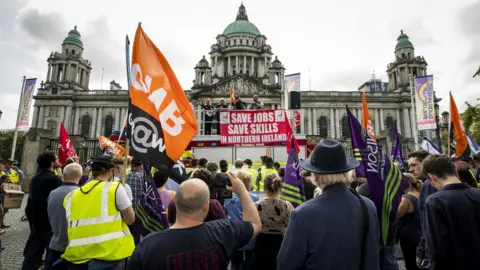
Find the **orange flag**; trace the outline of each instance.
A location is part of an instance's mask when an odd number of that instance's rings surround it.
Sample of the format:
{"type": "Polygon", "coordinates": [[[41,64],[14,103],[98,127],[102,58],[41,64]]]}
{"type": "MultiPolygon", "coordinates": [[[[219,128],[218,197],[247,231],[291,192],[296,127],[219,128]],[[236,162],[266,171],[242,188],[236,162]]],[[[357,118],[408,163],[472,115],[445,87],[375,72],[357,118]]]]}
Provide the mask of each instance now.
{"type": "Polygon", "coordinates": [[[469,159],[471,155],[470,150],[468,139],[457,107],[454,99],[450,91],[450,123],[449,127],[450,133],[450,140],[455,146],[455,152],[456,156],[465,158],[469,159]]]}
{"type": "Polygon", "coordinates": [[[132,137],[130,142],[133,155],[158,168],[163,167],[172,168],[190,142],[198,132],[197,122],[192,108],[171,67],[165,57],[145,33],[139,23],[133,45],[130,94],[131,106],[129,121],[132,137]]]}
{"type": "Polygon", "coordinates": [[[362,126],[373,140],[376,141],[375,133],[374,132],[374,128],[372,124],[368,109],[368,105],[367,103],[365,91],[362,96],[362,105],[363,109],[362,122],[362,126]]]}
{"type": "Polygon", "coordinates": [[[107,148],[113,152],[116,157],[123,157],[125,153],[125,149],[120,145],[103,136],[99,135],[98,138],[101,150],[105,150],[105,148],[107,148]]]}
{"type": "Polygon", "coordinates": [[[230,87],[230,99],[232,104],[235,104],[236,102],[234,90],[233,86],[231,89],[230,87]]]}

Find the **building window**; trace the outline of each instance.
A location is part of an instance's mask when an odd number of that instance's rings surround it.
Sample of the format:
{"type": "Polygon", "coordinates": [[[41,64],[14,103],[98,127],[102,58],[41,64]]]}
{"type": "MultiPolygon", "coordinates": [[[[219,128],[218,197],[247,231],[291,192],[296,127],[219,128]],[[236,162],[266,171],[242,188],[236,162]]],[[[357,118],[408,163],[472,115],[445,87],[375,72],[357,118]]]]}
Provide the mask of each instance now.
{"type": "Polygon", "coordinates": [[[342,133],[342,137],[347,138],[351,137],[350,136],[350,132],[348,120],[347,116],[343,116],[342,120],[341,121],[342,133]]]}
{"type": "Polygon", "coordinates": [[[393,124],[394,122],[393,117],[389,116],[388,116],[385,121],[385,125],[387,129],[389,129],[393,128],[393,124]]]}
{"type": "Polygon", "coordinates": [[[109,113],[105,119],[105,124],[104,128],[105,132],[104,133],[106,137],[108,137],[112,134],[113,126],[113,118],[109,113]]]}
{"type": "Polygon", "coordinates": [[[57,122],[54,120],[49,120],[47,123],[47,129],[53,132],[54,133],[56,133],[57,122]]]}
{"type": "Polygon", "coordinates": [[[50,107],[50,109],[49,116],[52,117],[57,117],[59,116],[58,107],[54,106],[50,107]]]}
{"type": "Polygon", "coordinates": [[[317,121],[317,125],[318,129],[317,132],[320,136],[321,137],[326,138],[328,135],[328,122],[326,117],[325,116],[321,116],[317,121]]]}
{"type": "Polygon", "coordinates": [[[90,135],[90,130],[91,120],[90,116],[86,115],[84,116],[83,117],[81,123],[81,135],[85,137],[89,137],[90,135]]]}

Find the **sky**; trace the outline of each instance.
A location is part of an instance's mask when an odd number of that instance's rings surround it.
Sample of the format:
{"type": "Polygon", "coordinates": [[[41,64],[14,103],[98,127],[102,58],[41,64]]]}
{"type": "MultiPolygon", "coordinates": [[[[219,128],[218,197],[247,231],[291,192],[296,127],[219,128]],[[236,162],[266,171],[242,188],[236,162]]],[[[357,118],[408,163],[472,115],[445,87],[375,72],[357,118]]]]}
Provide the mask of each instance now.
{"type": "MultiPolygon", "coordinates": [[[[466,0],[459,1],[409,0],[398,1],[384,0],[343,0],[329,1],[307,0],[296,1],[276,0],[244,0],[250,22],[254,23],[265,36],[274,53],[285,66],[286,74],[302,72],[301,90],[323,90],[356,91],[361,84],[371,78],[374,71],[377,78],[387,81],[386,65],[394,61],[394,51],[396,40],[402,29],[409,37],[415,48],[415,55],[423,55],[428,64],[428,73],[434,75],[434,87],[438,97],[442,98],[441,110],[448,110],[448,92],[452,91],[460,110],[466,109],[465,100],[476,106],[480,101],[480,77],[472,78],[480,64],[480,1],[466,0]]],[[[143,0],[130,1],[120,0],[0,0],[0,109],[3,113],[0,123],[0,129],[12,129],[15,125],[23,76],[38,78],[37,87],[47,74],[47,58],[52,51],[61,51],[61,43],[75,24],[81,34],[84,47],[84,57],[93,63],[89,89],[101,89],[102,68],[104,71],[103,89],[108,89],[110,81],[115,80],[126,88],[124,39],[127,33],[133,39],[138,22],[167,58],[184,89],[190,89],[194,78],[194,67],[203,55],[207,56],[211,46],[229,23],[234,21],[241,1],[223,0],[187,0],[165,1],[143,0]]]]}

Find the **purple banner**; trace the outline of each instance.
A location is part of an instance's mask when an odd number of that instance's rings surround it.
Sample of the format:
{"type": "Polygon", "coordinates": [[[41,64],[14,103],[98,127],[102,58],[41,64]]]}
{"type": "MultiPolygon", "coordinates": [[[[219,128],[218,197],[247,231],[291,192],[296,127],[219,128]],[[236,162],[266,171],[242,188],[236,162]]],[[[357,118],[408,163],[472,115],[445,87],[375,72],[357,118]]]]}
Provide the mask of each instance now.
{"type": "Polygon", "coordinates": [[[401,140],[398,131],[397,126],[397,122],[395,119],[393,126],[393,127],[392,149],[391,154],[393,161],[397,162],[401,171],[404,172],[405,168],[404,167],[404,162],[402,153],[402,149],[401,140]]]}
{"type": "Polygon", "coordinates": [[[303,180],[301,174],[301,169],[299,165],[299,161],[298,154],[296,151],[298,144],[294,136],[291,136],[291,145],[286,167],[284,181],[283,179],[282,193],[280,197],[282,199],[291,202],[295,208],[299,205],[305,201],[303,180]]]}
{"type": "Polygon", "coordinates": [[[22,99],[20,103],[21,109],[20,107],[18,118],[18,123],[17,127],[18,131],[28,131],[29,129],[29,118],[32,98],[34,93],[35,84],[37,79],[35,78],[31,78],[25,80],[24,88],[22,90],[23,92],[21,96],[22,99]]]}
{"type": "Polygon", "coordinates": [[[400,170],[391,164],[390,160],[385,152],[381,148],[369,135],[365,133],[365,140],[363,140],[361,125],[355,117],[347,107],[347,112],[350,128],[353,147],[359,149],[361,160],[371,194],[371,199],[374,203],[377,209],[377,213],[381,229],[382,243],[386,246],[388,237],[393,237],[392,230],[397,218],[396,216],[401,196],[408,185],[407,181],[403,176],[400,170]]]}

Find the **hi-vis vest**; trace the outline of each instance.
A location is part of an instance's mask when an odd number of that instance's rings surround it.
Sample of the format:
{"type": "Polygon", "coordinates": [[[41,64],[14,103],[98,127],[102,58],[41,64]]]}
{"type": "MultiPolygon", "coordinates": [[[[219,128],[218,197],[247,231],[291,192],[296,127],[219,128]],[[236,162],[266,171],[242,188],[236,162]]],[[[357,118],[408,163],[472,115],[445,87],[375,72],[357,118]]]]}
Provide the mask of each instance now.
{"type": "Polygon", "coordinates": [[[248,172],[252,175],[252,179],[253,183],[256,183],[257,176],[258,174],[257,170],[250,168],[248,168],[248,172]]]}
{"type": "Polygon", "coordinates": [[[13,169],[9,169],[9,174],[10,182],[13,183],[18,183],[19,181],[19,174],[13,169]]]}
{"type": "Polygon", "coordinates": [[[68,246],[62,256],[65,260],[75,264],[81,264],[89,261],[93,259],[108,261],[115,261],[124,259],[131,256],[135,247],[133,239],[126,223],[122,220],[121,213],[116,208],[116,191],[120,183],[118,182],[107,182],[96,180],[91,180],[80,188],[68,194],[65,198],[63,204],[66,211],[66,216],[68,224],[68,237],[69,241],[68,246]]]}
{"type": "Polygon", "coordinates": [[[273,168],[267,168],[260,171],[260,180],[257,185],[255,190],[265,191],[264,190],[264,179],[266,175],[270,174],[274,174],[278,175],[278,172],[273,168]]]}

